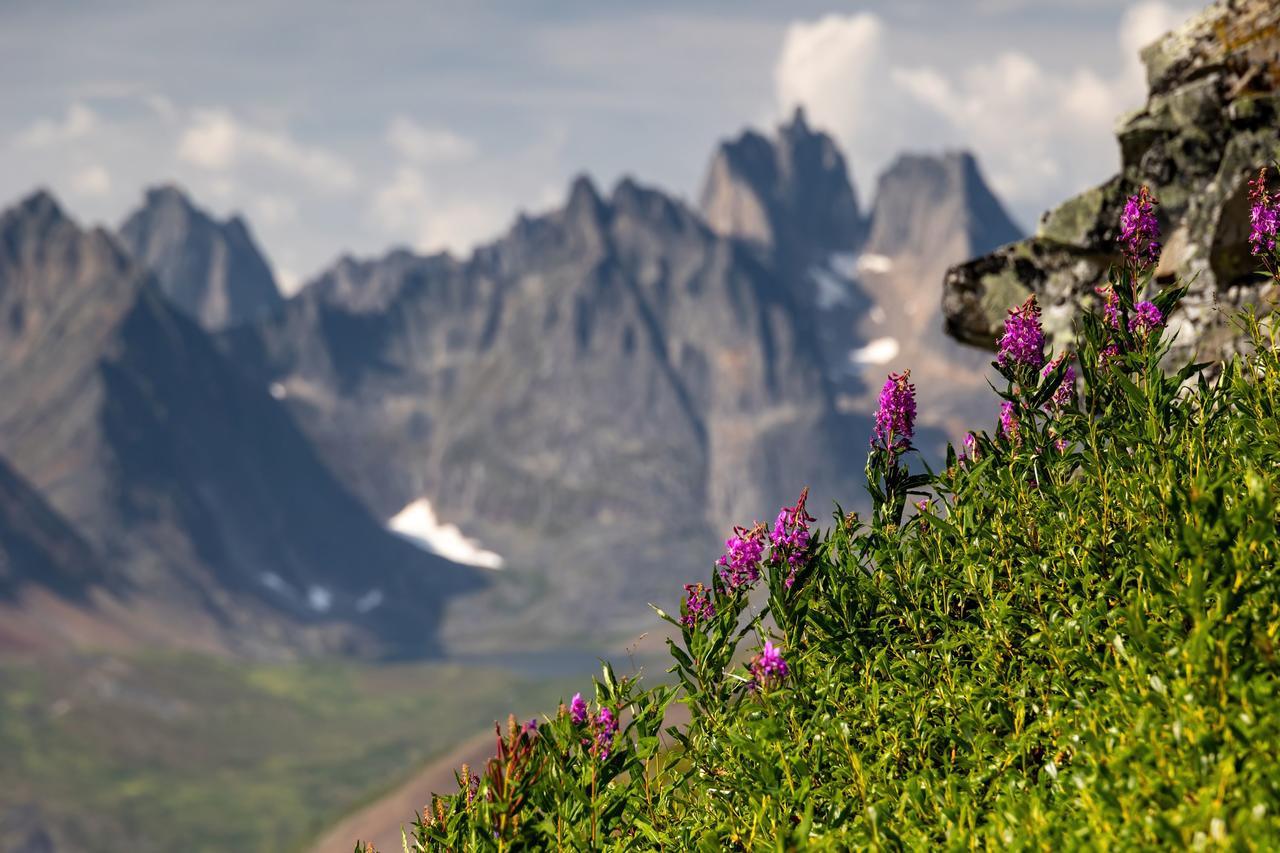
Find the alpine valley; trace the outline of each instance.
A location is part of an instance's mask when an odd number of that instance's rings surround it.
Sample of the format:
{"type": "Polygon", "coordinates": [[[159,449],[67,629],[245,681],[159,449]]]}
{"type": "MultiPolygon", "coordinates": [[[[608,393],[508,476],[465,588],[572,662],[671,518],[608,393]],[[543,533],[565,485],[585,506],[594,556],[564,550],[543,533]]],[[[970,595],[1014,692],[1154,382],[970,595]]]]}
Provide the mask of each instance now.
{"type": "Polygon", "coordinates": [[[808,487],[814,514],[855,508],[877,392],[886,372],[910,366],[922,398],[917,444],[935,459],[964,422],[990,416],[983,356],[943,335],[938,286],[947,268],[1021,237],[968,154],[904,155],[880,177],[868,211],[834,142],[798,114],[768,135],[748,130],[713,151],[697,206],[628,178],[607,189],[579,176],[553,211],[517,217],[506,233],[463,258],[395,249],[378,258],[343,257],[286,298],[244,219],[215,217],[175,185],[153,187],[116,230],[82,225],[45,190],[0,211],[0,650],[0,748],[13,759],[0,782],[0,849],[95,850],[93,838],[135,838],[138,850],[162,850],[196,835],[218,848],[277,849],[299,844],[368,793],[361,783],[410,769],[393,762],[443,749],[499,709],[552,700],[567,674],[653,625],[645,603],[671,607],[682,583],[710,563],[735,520],[766,519],[808,487]],[[421,741],[406,708],[427,708],[453,722],[421,741]],[[256,820],[228,822],[178,804],[196,796],[256,820]],[[527,682],[529,659],[552,674],[527,682]],[[244,740],[243,713],[261,742],[244,740]],[[244,751],[280,759],[255,765],[244,751]],[[304,786],[311,801],[282,797],[304,786]]]}

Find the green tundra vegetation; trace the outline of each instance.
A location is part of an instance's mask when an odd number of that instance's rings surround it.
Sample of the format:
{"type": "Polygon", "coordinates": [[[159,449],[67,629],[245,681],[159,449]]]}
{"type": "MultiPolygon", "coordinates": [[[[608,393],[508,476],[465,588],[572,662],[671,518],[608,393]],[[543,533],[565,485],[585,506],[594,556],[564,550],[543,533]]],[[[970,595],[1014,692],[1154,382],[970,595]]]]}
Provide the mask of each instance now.
{"type": "MultiPolygon", "coordinates": [[[[604,671],[592,690],[540,720],[506,725],[489,765],[459,773],[459,791],[441,795],[406,828],[405,850],[581,850],[1110,849],[1208,847],[1267,850],[1280,846],[1280,704],[1277,685],[1280,620],[1280,360],[1275,325],[1249,311],[1238,318],[1243,353],[1222,364],[1166,364],[1172,329],[1165,326],[1185,288],[1154,286],[1157,227],[1146,191],[1131,198],[1120,231],[1126,258],[1099,296],[1096,313],[1079,318],[1076,350],[1049,357],[1034,300],[1010,311],[996,364],[1006,380],[994,429],[969,435],[938,473],[921,469],[911,445],[916,400],[907,374],[889,376],[866,469],[874,510],[865,519],[836,509],[827,530],[811,529],[804,498],[781,511],[774,525],[737,528],[708,581],[689,585],[679,613],[658,613],[672,625],[670,683],[651,686],[604,671]],[[663,719],[675,702],[687,706],[689,722],[672,727],[663,719]]],[[[1275,216],[1269,232],[1253,247],[1272,265],[1275,216]]]]}
{"type": "MultiPolygon", "coordinates": [[[[338,660],[250,664],[194,654],[136,653],[72,656],[0,663],[0,815],[26,815],[36,824],[55,828],[57,850],[104,851],[232,850],[277,853],[304,849],[342,812],[389,789],[459,741],[475,734],[476,716],[491,718],[514,706],[526,711],[551,704],[567,684],[563,679],[535,681],[500,669],[441,663],[376,664],[338,660]]],[[[26,835],[7,837],[0,831],[0,849],[18,849],[26,835]]]]}

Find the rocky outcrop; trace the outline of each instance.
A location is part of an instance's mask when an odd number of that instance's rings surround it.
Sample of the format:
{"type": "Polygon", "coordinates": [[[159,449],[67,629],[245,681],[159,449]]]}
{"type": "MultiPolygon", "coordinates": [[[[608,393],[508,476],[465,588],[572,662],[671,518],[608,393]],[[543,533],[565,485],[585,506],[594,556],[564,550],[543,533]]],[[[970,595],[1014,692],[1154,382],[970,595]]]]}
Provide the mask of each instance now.
{"type": "Polygon", "coordinates": [[[1157,210],[1166,245],[1157,272],[1157,282],[1190,281],[1190,290],[1179,312],[1170,321],[1176,333],[1174,358],[1218,359],[1238,349],[1240,339],[1230,321],[1235,308],[1251,302],[1266,311],[1277,290],[1274,283],[1259,275],[1247,242],[1249,232],[1248,181],[1262,167],[1280,157],[1280,8],[1268,0],[1220,0],[1177,30],[1143,50],[1150,92],[1146,106],[1121,120],[1118,131],[1122,163],[1120,174],[1044,215],[1034,237],[949,270],[942,297],[947,332],[966,343],[993,348],[1007,310],[1034,291],[1043,307],[1046,329],[1060,347],[1071,340],[1074,317],[1096,299],[1093,292],[1119,257],[1116,239],[1125,197],[1147,184],[1161,203],[1157,210]]]}
{"type": "Polygon", "coordinates": [[[282,301],[274,276],[243,220],[238,215],[219,222],[191,203],[185,194],[173,185],[148,189],[143,206],[127,218],[119,230],[120,240],[139,263],[153,273],[164,295],[207,330],[217,330],[249,321],[273,312],[282,301]]]}
{"type": "Polygon", "coordinates": [[[252,653],[429,651],[446,596],[479,585],[474,572],[421,551],[389,533],[337,482],[283,407],[218,352],[209,336],[162,297],[154,282],[104,230],[82,230],[43,192],[0,214],[0,399],[0,451],[23,480],[0,479],[0,553],[29,553],[33,544],[58,558],[14,564],[13,578],[70,591],[96,583],[88,548],[108,566],[135,624],[165,644],[238,649],[252,653]],[[56,516],[22,497],[21,481],[29,483],[56,516]]]}

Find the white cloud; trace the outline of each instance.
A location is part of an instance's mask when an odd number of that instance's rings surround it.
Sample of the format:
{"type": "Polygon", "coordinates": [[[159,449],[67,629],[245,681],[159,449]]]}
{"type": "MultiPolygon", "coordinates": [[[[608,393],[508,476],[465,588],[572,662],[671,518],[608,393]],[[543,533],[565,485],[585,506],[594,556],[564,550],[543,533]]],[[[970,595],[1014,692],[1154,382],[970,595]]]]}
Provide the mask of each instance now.
{"type": "Polygon", "coordinates": [[[374,194],[369,213],[375,225],[398,239],[408,241],[417,251],[430,252],[445,250],[464,253],[479,243],[495,236],[513,215],[510,199],[477,194],[473,191],[457,194],[445,192],[433,186],[421,170],[412,166],[401,165],[390,180],[374,194]]]}
{"type": "Polygon", "coordinates": [[[1145,72],[1140,59],[1140,51],[1164,34],[1187,20],[1197,10],[1195,6],[1179,7],[1171,6],[1158,0],[1148,0],[1127,10],[1120,23],[1119,40],[1126,62],[1127,85],[1145,87],[1145,72]]]}
{"type": "Polygon", "coordinates": [[[66,143],[89,135],[99,124],[98,115],[82,102],[73,102],[62,119],[40,119],[16,135],[14,142],[18,148],[39,148],[66,143]]]}
{"type": "Polygon", "coordinates": [[[252,221],[269,227],[291,222],[297,219],[298,206],[292,199],[279,195],[262,193],[254,196],[249,203],[249,213],[252,221]]]}
{"type": "Polygon", "coordinates": [[[1191,12],[1154,0],[1132,7],[1124,14],[1117,33],[1117,47],[1122,57],[1119,73],[1103,76],[1087,66],[1051,70],[1025,52],[1009,50],[958,68],[913,63],[906,48],[911,34],[894,32],[873,14],[835,15],[790,25],[775,70],[776,106],[784,116],[800,103],[814,123],[834,133],[853,161],[855,175],[865,176],[883,169],[898,151],[962,146],[974,150],[998,193],[1008,202],[1025,208],[1047,198],[1062,198],[1108,176],[1118,165],[1113,123],[1125,111],[1142,104],[1146,84],[1138,50],[1184,20],[1191,12]]]}
{"type": "Polygon", "coordinates": [[[259,163],[301,179],[314,189],[327,192],[339,192],[353,189],[357,183],[356,173],[343,159],[325,149],[300,143],[285,131],[254,127],[237,119],[225,110],[198,110],[178,140],[177,155],[180,160],[210,171],[226,171],[243,163],[259,163]]]}
{"type": "Polygon", "coordinates": [[[84,167],[71,175],[69,185],[72,192],[82,196],[104,196],[110,192],[112,184],[110,174],[100,163],[84,167]]]}
{"type": "Polygon", "coordinates": [[[291,269],[277,266],[274,270],[274,274],[278,285],[281,291],[286,295],[291,295],[299,290],[303,283],[301,276],[295,271],[291,269]]]}
{"type": "Polygon", "coordinates": [[[448,249],[463,254],[482,242],[494,238],[513,217],[509,199],[464,199],[441,205],[424,218],[418,249],[430,252],[448,249]]]}
{"type": "Polygon", "coordinates": [[[422,164],[466,162],[474,158],[478,149],[472,141],[450,130],[422,126],[406,116],[396,116],[389,123],[386,134],[387,143],[406,161],[422,164]]]}
{"type": "Polygon", "coordinates": [[[427,214],[429,207],[429,194],[424,176],[420,170],[403,165],[396,172],[392,179],[375,193],[372,204],[372,214],[377,224],[386,229],[399,232],[411,229],[427,214]]]}
{"type": "Polygon", "coordinates": [[[166,120],[173,119],[179,112],[173,103],[167,96],[157,93],[151,93],[143,96],[143,102],[159,117],[166,120]]]}
{"type": "Polygon", "coordinates": [[[775,97],[783,113],[788,114],[801,105],[812,122],[831,131],[857,161],[882,162],[896,148],[881,125],[895,112],[891,100],[886,98],[882,81],[889,67],[882,47],[888,30],[880,18],[870,12],[850,15],[829,15],[815,21],[794,23],[787,30],[774,71],[775,97]]]}

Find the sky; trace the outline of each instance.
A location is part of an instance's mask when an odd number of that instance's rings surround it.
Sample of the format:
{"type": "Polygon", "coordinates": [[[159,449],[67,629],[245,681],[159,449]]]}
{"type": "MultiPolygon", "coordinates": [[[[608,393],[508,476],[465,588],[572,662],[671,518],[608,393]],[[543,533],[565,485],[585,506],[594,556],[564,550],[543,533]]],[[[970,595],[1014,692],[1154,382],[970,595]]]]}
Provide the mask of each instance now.
{"type": "Polygon", "coordinates": [[[769,129],[802,104],[812,124],[833,134],[849,160],[860,201],[872,202],[876,176],[901,152],[972,149],[995,190],[1024,228],[1032,228],[1042,211],[1114,173],[1119,158],[1112,130],[1119,114],[1142,105],[1146,88],[1137,50],[1200,7],[1161,0],[877,0],[850,4],[808,0],[472,2],[236,2],[4,0],[0,16],[0,207],[45,186],[82,222],[115,227],[140,202],[145,187],[174,181],[216,215],[244,214],[286,290],[293,290],[344,253],[375,255],[397,246],[462,253],[501,234],[521,211],[535,213],[561,204],[573,176],[586,172],[605,190],[626,174],[695,203],[713,146],[747,127],[769,129]]]}

